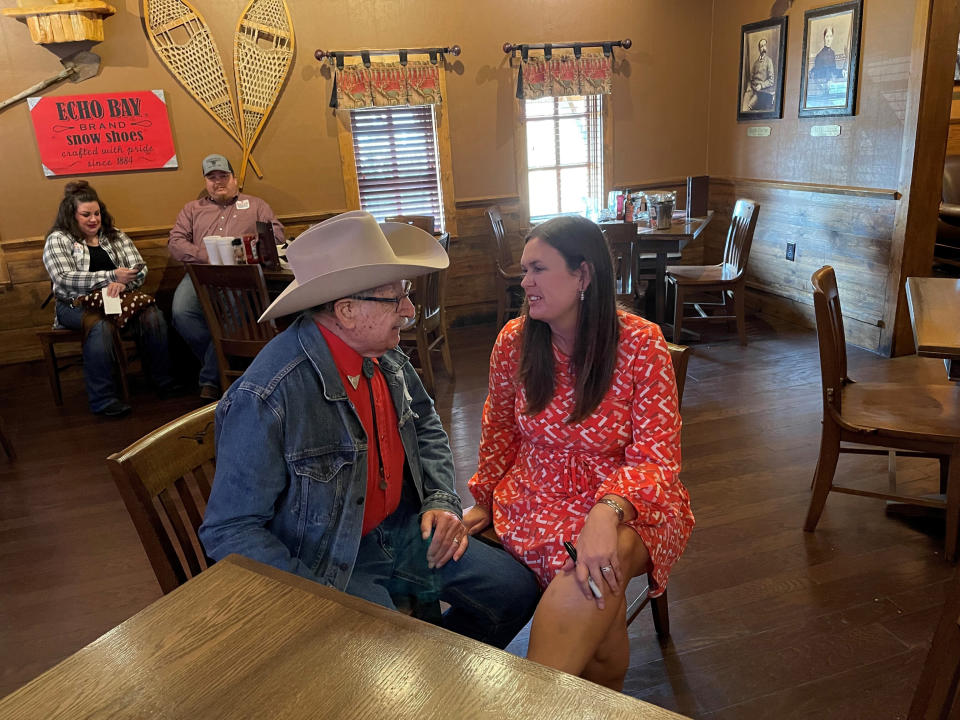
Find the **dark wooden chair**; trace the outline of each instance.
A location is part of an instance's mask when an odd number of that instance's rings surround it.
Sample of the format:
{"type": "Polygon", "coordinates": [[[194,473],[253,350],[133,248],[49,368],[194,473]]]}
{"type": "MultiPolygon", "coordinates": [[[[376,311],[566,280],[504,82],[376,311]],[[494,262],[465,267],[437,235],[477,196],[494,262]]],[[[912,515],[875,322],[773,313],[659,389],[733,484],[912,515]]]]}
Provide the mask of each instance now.
{"type": "Polygon", "coordinates": [[[14,461],[18,458],[14,448],[6,433],[2,417],[0,417],[0,445],[3,449],[9,460],[14,461]]]}
{"type": "Polygon", "coordinates": [[[632,303],[637,298],[636,264],[636,243],[637,227],[635,223],[615,222],[600,224],[611,253],[615,275],[615,287],[618,301],[632,303]]]}
{"type": "MultiPolygon", "coordinates": [[[[63,401],[60,374],[65,369],[81,362],[82,355],[79,348],[82,343],[82,332],[63,328],[52,328],[47,330],[36,331],[37,337],[40,343],[55,404],[62,407],[63,401]],[[59,345],[68,345],[67,351],[58,357],[56,348],[59,345]]],[[[116,374],[119,378],[123,400],[129,403],[128,370],[128,355],[129,349],[112,323],[106,323],[112,330],[114,337],[114,346],[118,351],[116,355],[116,374]]]]}
{"type": "Polygon", "coordinates": [[[496,269],[495,278],[497,298],[497,328],[502,327],[507,319],[507,314],[519,313],[522,308],[523,294],[519,287],[523,278],[519,263],[514,261],[500,211],[499,206],[492,206],[486,210],[495,244],[495,253],[496,269]]]}
{"type": "Polygon", "coordinates": [[[209,496],[215,468],[214,417],[216,402],[174,420],[140,439],[121,451],[108,456],[107,462],[164,595],[213,564],[205,555],[197,535],[209,496]]]}
{"type": "Polygon", "coordinates": [[[257,264],[232,266],[188,264],[187,267],[203,309],[217,354],[222,388],[224,392],[236,378],[240,376],[255,356],[277,333],[275,322],[258,323],[258,319],[269,305],[268,293],[261,266],[257,264]]]}
{"type": "MultiPolygon", "coordinates": [[[[652,581],[649,572],[645,582],[638,577],[632,580],[627,589],[627,624],[631,624],[647,604],[651,605],[654,627],[657,635],[662,641],[670,635],[667,591],[655,598],[648,597],[652,581]]],[[[667,343],[675,373],[678,397],[678,409],[682,400],[690,352],[690,347],[667,343]]],[[[496,546],[502,546],[493,528],[489,527],[479,535],[483,541],[496,546]]]]}
{"type": "Polygon", "coordinates": [[[668,287],[673,287],[675,298],[673,337],[675,342],[679,342],[684,321],[736,321],[737,329],[741,344],[746,344],[745,311],[746,269],[760,206],[752,200],[740,199],[736,203],[726,239],[723,260],[718,265],[698,266],[674,265],[667,268],[668,287]],[[707,292],[720,292],[721,302],[688,301],[687,296],[694,295],[698,297],[707,292]],[[694,310],[695,315],[686,315],[683,310],[689,306],[694,310]],[[716,315],[705,308],[721,308],[716,315]]]}
{"type": "MultiPolygon", "coordinates": [[[[414,292],[413,297],[416,313],[413,326],[401,332],[401,343],[413,345],[416,350],[417,368],[422,377],[425,388],[430,395],[434,395],[435,389],[434,376],[431,358],[432,353],[439,350],[446,371],[450,378],[454,378],[454,369],[447,334],[447,325],[445,311],[448,268],[421,276],[414,281],[414,292]]],[[[439,241],[446,252],[449,244],[449,234],[444,234],[439,241]]]]}
{"type": "Polygon", "coordinates": [[[942,614],[931,644],[908,714],[908,720],[946,720],[960,718],[960,571],[955,571],[952,580],[949,584],[942,614]]]}
{"type": "Polygon", "coordinates": [[[810,533],[816,528],[830,491],[904,502],[929,507],[946,507],[945,557],[951,561],[956,558],[958,525],[960,517],[960,388],[946,385],[911,385],[887,383],[856,383],[848,377],[844,327],[835,274],[832,267],[824,266],[813,274],[812,279],[821,371],[823,415],[820,451],[813,482],[813,490],[804,527],[810,533]],[[941,492],[946,491],[946,501],[934,499],[845,487],[834,484],[834,477],[840,453],[888,455],[890,448],[902,456],[939,458],[941,492]],[[846,447],[845,442],[885,449],[846,447]]]}
{"type": "Polygon", "coordinates": [[[406,215],[398,215],[384,218],[388,222],[395,222],[413,225],[431,234],[435,233],[435,221],[434,216],[406,215]]]}

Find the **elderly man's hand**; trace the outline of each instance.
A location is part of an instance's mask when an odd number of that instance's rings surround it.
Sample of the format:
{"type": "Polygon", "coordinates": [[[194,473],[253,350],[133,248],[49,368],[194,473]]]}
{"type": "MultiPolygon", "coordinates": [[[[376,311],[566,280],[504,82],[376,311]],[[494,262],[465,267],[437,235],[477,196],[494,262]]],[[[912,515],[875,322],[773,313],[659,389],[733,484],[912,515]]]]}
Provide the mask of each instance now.
{"type": "Polygon", "coordinates": [[[428,567],[432,569],[443,567],[451,558],[455,561],[459,560],[466,550],[469,541],[467,531],[459,517],[453,512],[441,510],[427,510],[421,520],[421,528],[423,540],[429,538],[432,530],[433,537],[427,552],[428,567]]]}

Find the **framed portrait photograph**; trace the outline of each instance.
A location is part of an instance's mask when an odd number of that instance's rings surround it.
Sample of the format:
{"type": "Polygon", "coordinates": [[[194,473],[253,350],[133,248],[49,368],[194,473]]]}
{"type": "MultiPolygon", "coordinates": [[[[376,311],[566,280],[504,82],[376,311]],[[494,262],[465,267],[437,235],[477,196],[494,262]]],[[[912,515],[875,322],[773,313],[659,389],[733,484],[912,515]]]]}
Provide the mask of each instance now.
{"type": "Polygon", "coordinates": [[[740,62],[740,79],[738,91],[738,122],[782,117],[783,82],[785,61],[787,17],[778,17],[742,26],[741,31],[740,62]]]}
{"type": "Polygon", "coordinates": [[[852,1],[810,10],[804,12],[804,27],[802,53],[803,63],[800,90],[799,117],[837,115],[851,115],[855,114],[862,10],[862,0],[852,1]]]}

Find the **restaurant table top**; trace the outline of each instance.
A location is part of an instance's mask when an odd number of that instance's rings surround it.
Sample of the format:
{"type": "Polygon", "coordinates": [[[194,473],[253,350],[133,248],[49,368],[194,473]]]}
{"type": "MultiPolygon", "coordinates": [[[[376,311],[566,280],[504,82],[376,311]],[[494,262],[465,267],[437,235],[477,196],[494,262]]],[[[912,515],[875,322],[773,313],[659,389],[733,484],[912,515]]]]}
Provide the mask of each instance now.
{"type": "Polygon", "coordinates": [[[664,719],[682,716],[522,658],[234,554],[151,605],[0,702],[0,718],[12,720],[109,717],[144,718],[280,717],[285,718],[532,718],[603,718],[664,719]]]}
{"type": "Polygon", "coordinates": [[[944,359],[949,380],[960,381],[960,279],[946,278],[908,277],[906,281],[906,289],[909,312],[918,355],[944,359]]]}

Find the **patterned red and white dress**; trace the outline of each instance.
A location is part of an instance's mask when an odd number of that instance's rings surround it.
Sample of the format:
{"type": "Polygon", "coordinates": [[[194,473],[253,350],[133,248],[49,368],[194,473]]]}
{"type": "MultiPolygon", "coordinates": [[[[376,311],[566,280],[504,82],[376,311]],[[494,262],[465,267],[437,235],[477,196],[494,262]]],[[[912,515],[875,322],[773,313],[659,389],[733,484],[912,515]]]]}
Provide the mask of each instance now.
{"type": "Polygon", "coordinates": [[[554,397],[543,411],[535,415],[524,414],[525,392],[516,380],[520,359],[523,317],[511,321],[502,329],[492,352],[488,395],[484,408],[478,470],[468,483],[476,502],[492,508],[494,527],[505,548],[534,571],[544,588],[567,560],[562,541],[576,541],[586,515],[600,497],[611,493],[628,499],[636,509],[639,516],[629,524],[640,534],[653,562],[653,597],[664,592],[669,571],[684,549],[694,524],[688,493],[679,480],[681,420],[678,412],[676,386],[670,355],[658,326],[632,314],[619,312],[620,334],[612,385],[596,410],[579,424],[565,423],[574,406],[574,381],[567,368],[568,358],[554,348],[556,373],[554,397]]]}

